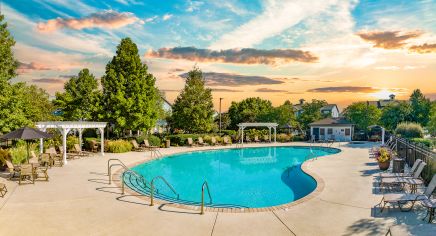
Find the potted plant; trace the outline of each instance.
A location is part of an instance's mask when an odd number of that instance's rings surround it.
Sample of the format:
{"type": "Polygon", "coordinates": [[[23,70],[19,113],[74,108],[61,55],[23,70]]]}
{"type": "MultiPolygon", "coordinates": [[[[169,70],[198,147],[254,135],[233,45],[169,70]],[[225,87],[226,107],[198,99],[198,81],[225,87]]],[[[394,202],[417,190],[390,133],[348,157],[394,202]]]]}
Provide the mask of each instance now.
{"type": "Polygon", "coordinates": [[[376,161],[377,159],[380,170],[384,170],[383,171],[388,169],[390,165],[390,162],[392,158],[392,153],[388,150],[385,148],[380,148],[377,154],[376,161]]]}

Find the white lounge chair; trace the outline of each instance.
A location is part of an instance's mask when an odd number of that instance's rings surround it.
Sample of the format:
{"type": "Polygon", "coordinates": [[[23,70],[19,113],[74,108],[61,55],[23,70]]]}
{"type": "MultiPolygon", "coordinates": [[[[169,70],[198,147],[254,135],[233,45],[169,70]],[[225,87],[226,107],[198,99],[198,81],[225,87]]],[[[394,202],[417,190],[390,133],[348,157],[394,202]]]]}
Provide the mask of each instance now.
{"type": "Polygon", "coordinates": [[[421,162],[418,166],[417,170],[414,172],[413,176],[409,177],[403,177],[385,178],[381,178],[379,181],[379,186],[382,187],[386,187],[399,186],[404,187],[405,184],[409,184],[412,188],[412,192],[413,192],[417,189],[415,188],[417,185],[421,185],[425,183],[423,181],[420,177],[421,174],[426,164],[425,162],[421,162]]]}
{"type": "Polygon", "coordinates": [[[409,171],[405,171],[402,173],[387,173],[381,172],[379,176],[382,178],[386,178],[401,177],[412,177],[417,169],[419,165],[422,161],[421,159],[417,159],[414,163],[413,165],[409,171]]]}

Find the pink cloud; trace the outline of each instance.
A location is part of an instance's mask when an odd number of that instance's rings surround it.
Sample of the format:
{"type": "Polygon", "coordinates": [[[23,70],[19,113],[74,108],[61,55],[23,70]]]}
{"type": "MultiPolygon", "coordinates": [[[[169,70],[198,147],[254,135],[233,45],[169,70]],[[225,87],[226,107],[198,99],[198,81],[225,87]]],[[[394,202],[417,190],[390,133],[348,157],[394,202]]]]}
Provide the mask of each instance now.
{"type": "Polygon", "coordinates": [[[17,69],[18,74],[22,74],[27,73],[33,71],[51,70],[51,68],[46,66],[39,63],[31,62],[32,63],[27,63],[19,62],[19,65],[17,69]]]}
{"type": "Polygon", "coordinates": [[[145,22],[137,18],[133,13],[127,12],[119,12],[111,10],[106,11],[98,12],[82,18],[68,18],[68,19],[57,17],[59,18],[49,20],[44,23],[37,23],[37,29],[42,32],[52,32],[64,28],[68,28],[76,30],[80,30],[86,28],[119,28],[137,22],[141,24],[145,22]]]}

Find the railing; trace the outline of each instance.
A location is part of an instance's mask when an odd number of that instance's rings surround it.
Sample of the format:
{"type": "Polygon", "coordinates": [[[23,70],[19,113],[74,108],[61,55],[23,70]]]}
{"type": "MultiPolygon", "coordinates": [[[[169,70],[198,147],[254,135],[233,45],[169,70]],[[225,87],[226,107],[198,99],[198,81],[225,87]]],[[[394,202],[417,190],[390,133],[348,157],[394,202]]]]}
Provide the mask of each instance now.
{"type": "Polygon", "coordinates": [[[125,185],[124,180],[126,175],[129,174],[129,182],[133,182],[131,181],[131,177],[133,174],[136,178],[136,181],[139,187],[141,187],[145,190],[147,187],[147,182],[145,178],[143,176],[132,170],[128,169],[129,170],[124,171],[121,178],[122,186],[122,195],[126,194],[125,193],[125,185]],[[138,182],[139,179],[144,186],[141,186],[140,182],[138,182]]]}
{"type": "Polygon", "coordinates": [[[112,180],[112,167],[116,166],[120,166],[124,168],[126,170],[130,170],[123,162],[118,159],[116,159],[112,158],[114,159],[109,159],[107,163],[108,174],[109,178],[109,184],[111,184],[112,180]],[[119,163],[111,164],[109,163],[113,162],[116,161],[119,163]]]}
{"type": "Polygon", "coordinates": [[[161,157],[163,156],[161,152],[156,148],[148,147],[149,150],[151,154],[151,158],[157,157],[161,157]]]}
{"type": "Polygon", "coordinates": [[[203,185],[202,185],[201,202],[201,212],[199,213],[204,214],[204,192],[206,186],[208,193],[208,195],[210,200],[210,204],[212,203],[212,199],[209,186],[207,182],[208,181],[204,181],[203,185]]]}
{"type": "Polygon", "coordinates": [[[416,159],[420,159],[427,163],[427,164],[422,173],[421,176],[426,182],[429,182],[435,173],[436,165],[436,153],[426,148],[422,145],[417,144],[410,141],[406,139],[394,136],[391,136],[392,140],[391,144],[392,148],[391,149],[396,151],[399,157],[404,158],[405,162],[410,166],[412,166],[416,159]]]}
{"type": "MultiPolygon", "coordinates": [[[[179,195],[176,191],[169,183],[164,177],[160,176],[157,176],[153,178],[151,182],[150,197],[150,205],[153,206],[154,204],[154,188],[155,190],[154,182],[156,179],[160,179],[171,189],[173,193],[177,195],[177,199],[179,199],[179,195]]],[[[158,194],[158,189],[157,192],[158,194]]]]}

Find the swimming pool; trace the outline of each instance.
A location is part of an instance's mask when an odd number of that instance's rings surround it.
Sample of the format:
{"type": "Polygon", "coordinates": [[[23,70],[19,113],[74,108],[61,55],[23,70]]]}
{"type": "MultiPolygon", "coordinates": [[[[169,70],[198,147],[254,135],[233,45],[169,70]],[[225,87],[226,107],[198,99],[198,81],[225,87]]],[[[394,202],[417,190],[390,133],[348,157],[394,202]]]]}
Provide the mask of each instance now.
{"type": "MultiPolygon", "coordinates": [[[[301,170],[301,165],[305,160],[336,153],[341,150],[332,148],[312,147],[312,151],[307,147],[291,147],[265,147],[230,149],[223,149],[204,151],[199,151],[177,154],[138,165],[131,169],[143,176],[146,180],[150,181],[157,176],[162,176],[173,186],[178,195],[174,194],[164,182],[158,179],[154,181],[156,197],[167,201],[190,205],[199,205],[201,201],[201,189],[203,184],[206,180],[210,188],[211,199],[205,192],[205,205],[209,207],[250,208],[258,208],[275,206],[285,204],[299,199],[311,193],[316,187],[317,183],[313,178],[301,170]]],[[[150,191],[149,186],[145,188],[135,180],[135,176],[125,176],[124,181],[129,187],[142,194],[149,195],[150,191]]]]}

